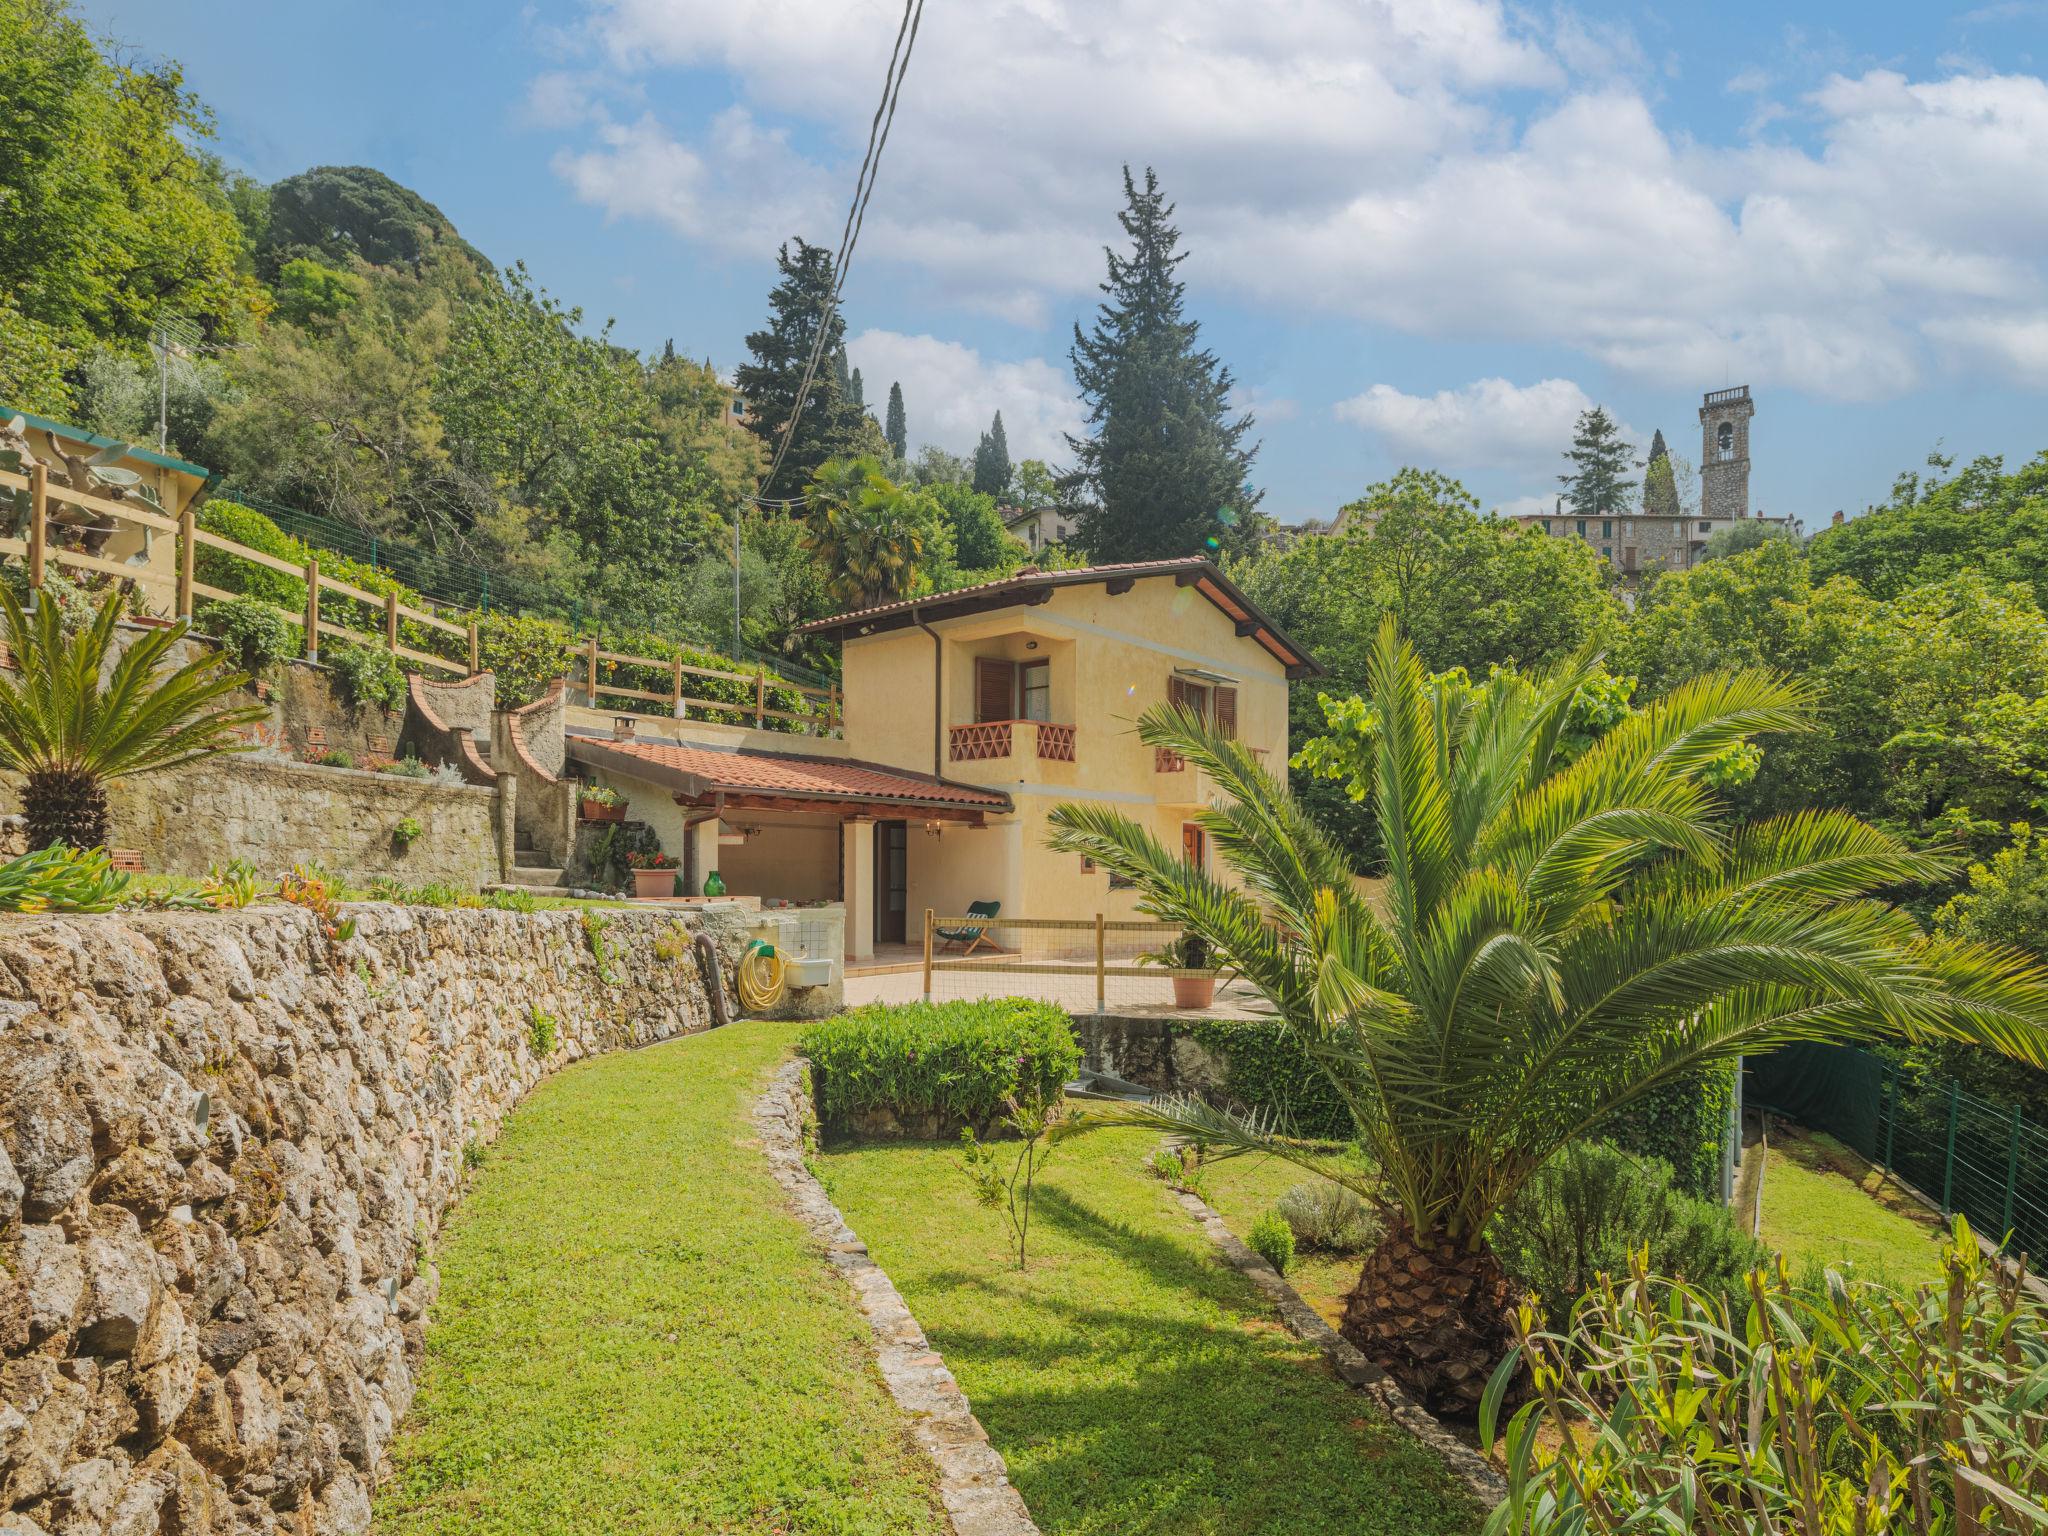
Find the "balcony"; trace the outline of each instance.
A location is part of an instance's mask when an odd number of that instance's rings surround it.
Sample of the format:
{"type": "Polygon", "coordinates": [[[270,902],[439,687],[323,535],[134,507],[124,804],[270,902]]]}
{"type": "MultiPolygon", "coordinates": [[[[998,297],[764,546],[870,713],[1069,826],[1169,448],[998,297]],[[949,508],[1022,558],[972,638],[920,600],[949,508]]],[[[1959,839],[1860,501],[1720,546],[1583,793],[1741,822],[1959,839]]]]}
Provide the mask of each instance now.
{"type": "Polygon", "coordinates": [[[1074,725],[1024,720],[1002,720],[950,727],[950,757],[953,762],[997,761],[1012,758],[1027,739],[1034,744],[1033,754],[1038,760],[1069,763],[1075,762],[1076,729],[1074,725]]]}

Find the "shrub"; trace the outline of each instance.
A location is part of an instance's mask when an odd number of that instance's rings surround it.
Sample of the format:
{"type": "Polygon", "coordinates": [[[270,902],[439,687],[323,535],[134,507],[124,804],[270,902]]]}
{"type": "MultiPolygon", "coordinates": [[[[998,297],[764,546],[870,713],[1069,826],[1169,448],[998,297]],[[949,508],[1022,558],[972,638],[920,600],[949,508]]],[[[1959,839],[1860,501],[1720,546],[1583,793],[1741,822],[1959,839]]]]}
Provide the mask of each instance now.
{"type": "Polygon", "coordinates": [[[1067,1013],[1056,1005],[1015,998],[894,1006],[872,1005],[851,1010],[806,1028],[798,1047],[813,1063],[819,1116],[829,1124],[861,1110],[884,1109],[900,1114],[931,1114],[984,1127],[1005,1111],[1009,1101],[1053,1101],[1080,1068],[1080,1054],[1067,1013]]]}
{"type": "Polygon", "coordinates": [[[1277,1210],[1269,1210],[1257,1217],[1250,1230],[1247,1244],[1283,1276],[1293,1261],[1296,1246],[1294,1233],[1290,1224],[1277,1210]]]}
{"type": "Polygon", "coordinates": [[[1198,1045],[1224,1058],[1226,1093],[1241,1104],[1273,1116],[1284,1133],[1310,1139],[1353,1140],[1358,1130],[1348,1105],[1297,1038],[1280,1024],[1261,1020],[1206,1020],[1194,1024],[1191,1034],[1198,1045]]]}
{"type": "Polygon", "coordinates": [[[339,749],[332,749],[322,755],[317,761],[318,765],[343,768],[353,768],[355,764],[353,757],[346,751],[339,749]]]}
{"type": "MultiPolygon", "coordinates": [[[[296,611],[306,606],[304,578],[286,575],[214,547],[202,545],[195,550],[195,576],[199,582],[296,611]]],[[[195,516],[199,528],[302,567],[312,554],[304,543],[282,531],[269,517],[237,503],[215,499],[205,502],[195,516]]]]}
{"type": "Polygon", "coordinates": [[[358,708],[373,707],[389,710],[402,708],[406,697],[405,680],[394,655],[386,650],[337,641],[322,650],[321,659],[333,672],[346,702],[358,708]]]}
{"type": "Polygon", "coordinates": [[[1154,1152],[1147,1165],[1154,1176],[1172,1186],[1178,1187],[1185,1176],[1186,1166],[1180,1151],[1172,1147],[1164,1147],[1154,1152]]]}
{"type": "Polygon", "coordinates": [[[1622,1108],[1597,1127],[1594,1134],[1640,1156],[1657,1158],[1671,1165],[1679,1188],[1696,1197],[1710,1200],[1720,1192],[1723,1152],[1734,1095],[1734,1067],[1724,1065],[1700,1069],[1652,1090],[1622,1108]]]}
{"type": "Polygon", "coordinates": [[[423,824],[415,817],[409,815],[400,819],[393,829],[393,839],[402,848],[408,847],[423,834],[423,824]]]}
{"type": "Polygon", "coordinates": [[[292,624],[265,602],[246,596],[227,601],[214,601],[201,604],[195,618],[195,629],[217,641],[236,666],[252,678],[259,677],[299,654],[298,633],[292,624]]]}
{"type": "Polygon", "coordinates": [[[484,895],[482,903],[486,909],[530,913],[538,910],[538,899],[528,891],[515,889],[493,890],[484,895]]]}
{"type": "Polygon", "coordinates": [[[1691,1196],[1675,1186],[1670,1166],[1655,1159],[1638,1159],[1609,1144],[1582,1142],[1572,1144],[1536,1173],[1496,1219],[1488,1237],[1509,1274],[1562,1312],[1571,1300],[1591,1288],[1599,1274],[1625,1275],[1631,1249],[1647,1245],[1650,1264],[1660,1273],[1677,1275],[1710,1294],[1739,1293],[1746,1273],[1766,1259],[1763,1248],[1738,1229],[1726,1208],[1691,1196]]]}
{"type": "Polygon", "coordinates": [[[536,1009],[531,1012],[529,1022],[529,1043],[534,1054],[538,1057],[545,1058],[551,1055],[555,1047],[557,1038],[557,1022],[552,1014],[536,1009]]]}
{"type": "Polygon", "coordinates": [[[1374,1212],[1351,1190],[1324,1178],[1293,1185],[1277,1200],[1274,1210],[1288,1225],[1299,1249],[1337,1254],[1360,1254],[1373,1246],[1379,1238],[1379,1222],[1374,1212]]]}
{"type": "Polygon", "coordinates": [[[29,853],[0,865],[0,911],[25,913],[58,912],[105,912],[115,908],[130,883],[130,876],[112,869],[109,856],[104,849],[79,850],[59,845],[29,853]]]}
{"type": "Polygon", "coordinates": [[[213,864],[199,889],[201,896],[212,906],[225,910],[245,908],[253,903],[261,891],[255,866],[247,859],[237,858],[222,864],[213,864]]]}
{"type": "Polygon", "coordinates": [[[424,780],[431,777],[432,771],[415,756],[405,756],[381,767],[378,772],[409,779],[424,780]]]}
{"type": "Polygon", "coordinates": [[[2047,1336],[2018,1276],[1987,1262],[1960,1216],[1943,1255],[1946,1284],[1907,1292],[1837,1274],[1825,1295],[1802,1295],[1780,1264],[1751,1278],[1743,1311],[1732,1314],[1717,1298],[1646,1272],[1639,1259],[1625,1276],[1586,1295],[1559,1331],[1542,1331],[1533,1312],[1522,1315],[1520,1345],[1488,1386],[1479,1423],[1481,1447],[1490,1450],[1499,1403],[1514,1372],[1526,1365],[1535,1394],[1507,1427],[1508,1498],[1487,1525],[1490,1532],[1545,1536],[1592,1530],[1778,1531],[1790,1535],[2038,1531],[2048,1490],[2047,1336]]]}
{"type": "Polygon", "coordinates": [[[539,697],[553,680],[563,677],[573,665],[579,649],[576,638],[567,625],[555,620],[493,612],[480,615],[478,629],[480,666],[494,674],[495,701],[500,708],[516,707],[539,697]]]}

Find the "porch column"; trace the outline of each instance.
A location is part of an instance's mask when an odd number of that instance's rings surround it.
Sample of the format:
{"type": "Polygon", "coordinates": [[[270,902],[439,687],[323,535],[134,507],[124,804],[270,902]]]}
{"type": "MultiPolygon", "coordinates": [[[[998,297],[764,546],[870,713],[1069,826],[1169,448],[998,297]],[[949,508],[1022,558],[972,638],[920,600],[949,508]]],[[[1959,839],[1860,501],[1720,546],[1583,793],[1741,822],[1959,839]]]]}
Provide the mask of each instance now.
{"type": "Polygon", "coordinates": [[[707,875],[719,867],[720,850],[718,842],[719,818],[713,815],[690,825],[686,832],[687,845],[682,854],[686,891],[693,895],[701,893],[707,875]]]}
{"type": "Polygon", "coordinates": [[[872,959],[875,952],[875,916],[873,899],[875,875],[875,826],[871,820],[849,819],[841,822],[842,854],[842,880],[841,897],[845,910],[845,957],[854,960],[872,959]]]}

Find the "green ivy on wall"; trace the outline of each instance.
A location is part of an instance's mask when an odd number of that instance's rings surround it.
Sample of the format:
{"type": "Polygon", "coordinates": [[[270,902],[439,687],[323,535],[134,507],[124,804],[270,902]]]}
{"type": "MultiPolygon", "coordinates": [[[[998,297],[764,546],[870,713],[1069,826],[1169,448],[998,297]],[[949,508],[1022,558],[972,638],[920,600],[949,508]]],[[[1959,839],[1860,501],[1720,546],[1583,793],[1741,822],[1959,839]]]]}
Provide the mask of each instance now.
{"type": "Polygon", "coordinates": [[[1244,1021],[1204,1020],[1193,1024],[1190,1032],[1196,1043],[1226,1061],[1225,1093],[1246,1106],[1278,1116],[1289,1134],[1310,1139],[1353,1140],[1358,1133],[1347,1105],[1304,1047],[1282,1025],[1258,1020],[1244,1021]]]}

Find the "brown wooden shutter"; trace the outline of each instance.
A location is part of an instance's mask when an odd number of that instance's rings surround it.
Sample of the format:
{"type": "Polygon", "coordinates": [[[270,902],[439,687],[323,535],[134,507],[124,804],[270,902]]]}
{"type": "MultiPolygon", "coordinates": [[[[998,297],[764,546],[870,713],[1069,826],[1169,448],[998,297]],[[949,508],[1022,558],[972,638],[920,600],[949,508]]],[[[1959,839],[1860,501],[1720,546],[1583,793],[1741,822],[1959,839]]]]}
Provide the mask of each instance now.
{"type": "Polygon", "coordinates": [[[1208,689],[1177,676],[1170,676],[1168,682],[1168,699],[1171,704],[1192,709],[1198,718],[1207,719],[1208,689]]]}
{"type": "Polygon", "coordinates": [[[1214,691],[1214,727],[1218,736],[1235,739],[1237,732],[1237,691],[1234,687],[1218,687],[1214,691]]]}
{"type": "Polygon", "coordinates": [[[1013,719],[1015,712],[1015,663],[999,658],[977,657],[976,662],[976,682],[975,691],[977,723],[1013,719]]]}

